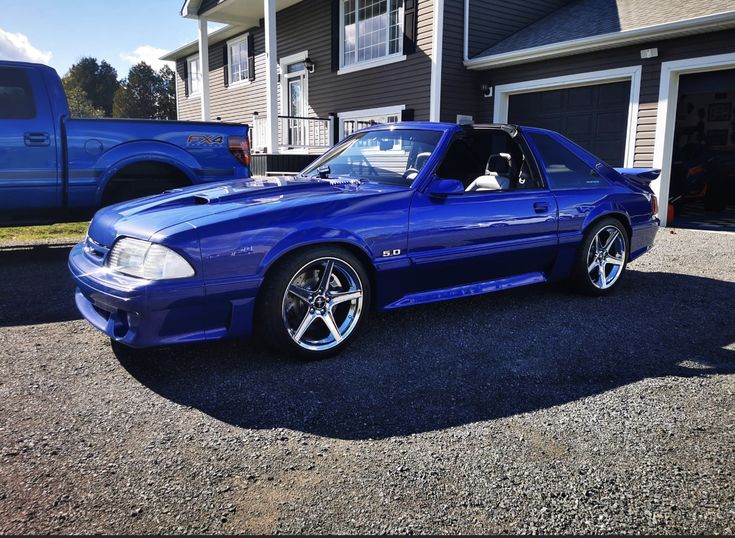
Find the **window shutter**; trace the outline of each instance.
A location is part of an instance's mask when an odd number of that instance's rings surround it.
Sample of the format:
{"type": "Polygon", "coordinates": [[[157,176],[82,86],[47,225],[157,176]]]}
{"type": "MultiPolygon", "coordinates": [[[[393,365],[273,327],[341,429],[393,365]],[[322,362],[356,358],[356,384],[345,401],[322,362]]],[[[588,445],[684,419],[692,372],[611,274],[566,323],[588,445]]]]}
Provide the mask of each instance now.
{"type": "Polygon", "coordinates": [[[248,33],[247,38],[248,62],[248,76],[250,81],[255,81],[255,56],[254,39],[252,33],[248,33]]]}
{"type": "Polygon", "coordinates": [[[410,109],[408,108],[401,111],[401,121],[414,121],[415,115],[415,109],[410,109]]]}
{"type": "Polygon", "coordinates": [[[331,42],[332,46],[331,53],[331,71],[334,72],[338,71],[340,67],[340,50],[341,46],[340,39],[340,0],[331,0],[331,42]]]}
{"type": "Polygon", "coordinates": [[[226,42],[222,47],[223,65],[224,86],[225,88],[229,87],[229,74],[228,51],[228,46],[226,42]]]}
{"type": "Polygon", "coordinates": [[[404,33],[403,54],[412,54],[416,52],[417,28],[417,0],[404,0],[404,33]]]}
{"type": "Polygon", "coordinates": [[[183,67],[183,71],[184,91],[185,97],[188,97],[190,92],[189,84],[188,67],[188,59],[184,59],[183,67]]]}

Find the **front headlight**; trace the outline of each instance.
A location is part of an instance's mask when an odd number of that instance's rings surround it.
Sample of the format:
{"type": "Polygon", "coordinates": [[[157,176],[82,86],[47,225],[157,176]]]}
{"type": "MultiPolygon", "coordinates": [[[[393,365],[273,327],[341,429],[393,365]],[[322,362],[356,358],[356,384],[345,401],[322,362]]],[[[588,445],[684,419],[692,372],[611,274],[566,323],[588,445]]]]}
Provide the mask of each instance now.
{"type": "Polygon", "coordinates": [[[171,279],[191,277],[195,272],[191,265],[181,256],[167,247],[146,241],[130,238],[121,238],[115,243],[107,261],[107,266],[111,269],[128,275],[151,280],[171,279]]]}

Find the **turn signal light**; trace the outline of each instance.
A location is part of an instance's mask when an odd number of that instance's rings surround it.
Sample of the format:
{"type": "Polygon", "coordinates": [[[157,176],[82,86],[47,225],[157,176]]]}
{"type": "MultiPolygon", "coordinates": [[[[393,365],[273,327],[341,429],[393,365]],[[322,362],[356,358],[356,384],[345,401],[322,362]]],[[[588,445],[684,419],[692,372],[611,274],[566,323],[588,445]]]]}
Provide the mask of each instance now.
{"type": "Polygon", "coordinates": [[[251,158],[250,144],[248,137],[230,136],[228,139],[228,148],[231,154],[241,163],[246,166],[250,166],[251,158]]]}

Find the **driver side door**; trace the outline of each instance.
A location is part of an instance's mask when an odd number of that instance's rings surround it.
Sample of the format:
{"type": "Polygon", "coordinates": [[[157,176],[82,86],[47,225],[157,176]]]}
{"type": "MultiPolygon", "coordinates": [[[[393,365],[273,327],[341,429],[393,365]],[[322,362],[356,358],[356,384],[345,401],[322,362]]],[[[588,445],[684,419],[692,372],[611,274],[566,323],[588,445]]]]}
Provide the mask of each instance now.
{"type": "MultiPolygon", "coordinates": [[[[409,218],[408,255],[412,262],[414,291],[425,291],[522,275],[541,280],[552,265],[557,252],[558,243],[557,228],[558,224],[556,199],[546,187],[497,191],[481,191],[442,195],[431,194],[429,188],[416,192],[412,201],[409,218]]],[[[458,165],[440,168],[444,175],[455,175],[464,177],[441,177],[462,181],[466,188],[468,179],[466,165],[474,156],[468,153],[469,148],[459,139],[452,142],[445,159],[458,165]]]]}

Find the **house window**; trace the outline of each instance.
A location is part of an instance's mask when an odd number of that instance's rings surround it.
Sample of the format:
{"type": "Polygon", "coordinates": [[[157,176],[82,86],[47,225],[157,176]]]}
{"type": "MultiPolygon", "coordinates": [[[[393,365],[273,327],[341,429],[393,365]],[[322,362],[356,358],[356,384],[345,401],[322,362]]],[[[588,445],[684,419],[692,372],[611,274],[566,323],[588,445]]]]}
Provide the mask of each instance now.
{"type": "Polygon", "coordinates": [[[188,77],[189,95],[193,96],[201,94],[201,72],[199,58],[198,56],[193,56],[187,59],[188,73],[188,77]]]}
{"type": "Polygon", "coordinates": [[[248,63],[248,36],[245,35],[236,39],[229,41],[227,47],[228,55],[229,77],[229,83],[234,84],[240,82],[249,80],[248,63]]]}
{"type": "Polygon", "coordinates": [[[403,0],[341,0],[342,38],[342,67],[378,60],[393,55],[398,55],[402,53],[403,19],[403,0]]]}
{"type": "Polygon", "coordinates": [[[383,115],[379,116],[348,119],[344,120],[343,123],[344,136],[349,135],[358,130],[379,124],[388,123],[396,123],[400,121],[399,114],[391,114],[389,115],[383,115]]]}
{"type": "Polygon", "coordinates": [[[342,112],[338,114],[340,122],[340,138],[349,135],[358,130],[378,124],[392,123],[396,123],[400,121],[405,105],[386,106],[385,107],[342,112]]]}

